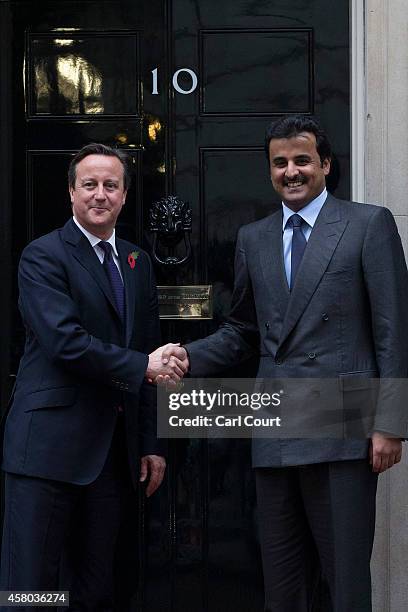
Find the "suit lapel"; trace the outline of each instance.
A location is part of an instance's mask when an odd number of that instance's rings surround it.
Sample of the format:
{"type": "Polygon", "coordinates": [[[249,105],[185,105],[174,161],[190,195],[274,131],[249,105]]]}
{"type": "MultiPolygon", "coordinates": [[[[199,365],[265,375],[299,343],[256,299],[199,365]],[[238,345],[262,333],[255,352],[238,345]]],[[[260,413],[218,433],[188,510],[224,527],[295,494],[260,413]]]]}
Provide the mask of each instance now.
{"type": "Polygon", "coordinates": [[[320,212],[309,239],[303,258],[298,270],[295,284],[291,293],[282,328],[278,350],[291,332],[307,306],[319,283],[331,259],[341,237],[347,225],[348,221],[341,218],[340,202],[329,195],[327,200],[320,212]]]}
{"type": "MultiPolygon", "coordinates": [[[[140,286],[140,264],[137,258],[135,267],[132,269],[128,263],[129,247],[128,243],[123,243],[119,238],[116,241],[125,289],[126,311],[126,344],[128,347],[131,337],[136,313],[140,313],[141,305],[138,295],[140,296],[140,291],[137,293],[137,287],[140,286]]],[[[138,316],[137,319],[140,323],[141,316],[138,316]]]]}
{"type": "Polygon", "coordinates": [[[71,219],[62,230],[62,236],[66,243],[70,244],[72,254],[91,275],[94,280],[98,285],[112,306],[118,318],[121,319],[116,306],[110,283],[105,271],[89,241],[84,234],[80,231],[71,219]]]}
{"type": "Polygon", "coordinates": [[[267,289],[270,293],[273,300],[280,312],[283,319],[287,307],[290,294],[285,272],[283,256],[282,225],[282,211],[271,215],[269,225],[259,234],[259,261],[262,271],[267,289]]]}

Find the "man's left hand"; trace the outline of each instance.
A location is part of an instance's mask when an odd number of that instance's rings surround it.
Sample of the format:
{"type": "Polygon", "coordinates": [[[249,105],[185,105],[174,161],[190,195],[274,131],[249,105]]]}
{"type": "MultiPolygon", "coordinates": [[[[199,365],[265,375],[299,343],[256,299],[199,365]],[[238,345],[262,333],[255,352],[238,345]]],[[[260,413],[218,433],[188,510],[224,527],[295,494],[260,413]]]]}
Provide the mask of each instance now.
{"type": "Polygon", "coordinates": [[[141,463],[140,482],[145,482],[149,477],[149,481],[146,490],[146,496],[149,497],[156,491],[162,482],[164,476],[166,465],[166,461],[164,457],[156,455],[147,455],[141,458],[141,463]]]}
{"type": "Polygon", "coordinates": [[[373,472],[381,473],[385,471],[401,460],[402,452],[402,444],[400,438],[390,438],[376,431],[372,436],[369,453],[370,461],[373,472]]]}

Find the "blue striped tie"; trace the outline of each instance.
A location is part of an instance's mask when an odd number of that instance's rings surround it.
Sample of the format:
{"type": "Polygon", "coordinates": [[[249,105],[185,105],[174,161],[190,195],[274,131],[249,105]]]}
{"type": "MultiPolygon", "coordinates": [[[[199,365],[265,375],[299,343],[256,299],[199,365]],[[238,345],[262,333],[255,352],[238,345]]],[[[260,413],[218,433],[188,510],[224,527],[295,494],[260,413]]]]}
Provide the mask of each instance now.
{"type": "Polygon", "coordinates": [[[109,242],[101,241],[97,245],[102,248],[104,252],[104,256],[103,267],[110,281],[111,286],[117,308],[123,323],[125,322],[125,294],[123,282],[118,269],[112,256],[112,246],[109,242]]]}

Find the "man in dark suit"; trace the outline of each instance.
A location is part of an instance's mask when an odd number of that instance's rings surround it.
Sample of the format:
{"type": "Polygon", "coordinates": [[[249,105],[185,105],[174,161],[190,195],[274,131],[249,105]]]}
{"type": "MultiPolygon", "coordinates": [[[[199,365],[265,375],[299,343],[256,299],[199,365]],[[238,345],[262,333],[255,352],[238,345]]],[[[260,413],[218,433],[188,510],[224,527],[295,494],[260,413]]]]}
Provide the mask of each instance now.
{"type": "MultiPolygon", "coordinates": [[[[230,318],[211,336],[187,345],[191,375],[196,377],[214,375],[246,358],[256,350],[260,356],[258,378],[342,378],[344,389],[358,379],[360,388],[364,378],[401,379],[408,375],[407,330],[408,276],[400,239],[391,212],[386,208],[337,200],[326,191],[325,183],[331,164],[330,145],[321,127],[311,117],[291,116],[274,122],[267,131],[266,146],[273,188],[282,197],[282,210],[240,229],[237,242],[235,265],[235,281],[230,318]]],[[[313,594],[312,560],[317,549],[322,569],[329,586],[333,611],[338,612],[367,612],[371,610],[370,559],[374,534],[377,475],[401,459],[401,437],[406,437],[407,425],[406,410],[401,412],[401,396],[391,400],[380,389],[371,439],[258,439],[253,441],[253,464],[255,468],[265,587],[266,611],[271,612],[305,612],[311,609],[313,594]]],[[[169,348],[162,353],[165,361],[172,354],[169,348]]]]}
{"type": "Polygon", "coordinates": [[[104,611],[113,610],[114,551],[124,502],[131,482],[148,481],[146,492],[150,496],[161,483],[166,466],[156,434],[156,400],[154,387],[147,382],[162,373],[177,381],[187,366],[176,359],[169,360],[165,373],[157,351],[151,352],[160,340],[156,287],[151,263],[147,254],[138,247],[115,236],[115,224],[126,198],[131,176],[124,152],[99,144],[90,144],[75,155],[69,169],[69,189],[74,217],[62,228],[31,242],[22,254],[19,270],[19,304],[26,331],[26,343],[5,428],[3,467],[5,473],[5,512],[1,566],[1,590],[53,590],[58,588],[60,564],[68,540],[79,539],[74,561],[70,610],[104,611]]]}

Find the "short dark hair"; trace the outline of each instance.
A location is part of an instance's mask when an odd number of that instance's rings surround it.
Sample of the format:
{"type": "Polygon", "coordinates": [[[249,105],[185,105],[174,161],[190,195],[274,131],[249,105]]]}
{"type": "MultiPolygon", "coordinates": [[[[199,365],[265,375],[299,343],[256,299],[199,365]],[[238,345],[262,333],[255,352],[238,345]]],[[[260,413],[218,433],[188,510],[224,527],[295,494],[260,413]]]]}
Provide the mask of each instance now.
{"type": "Polygon", "coordinates": [[[75,154],[70,163],[68,171],[68,182],[70,188],[75,189],[76,175],[76,167],[80,161],[90,155],[103,155],[115,157],[122,163],[124,175],[124,188],[127,192],[131,183],[131,172],[130,168],[129,157],[123,150],[114,148],[100,143],[91,143],[81,148],[76,154],[75,154]]]}
{"type": "Polygon", "coordinates": [[[322,164],[325,159],[332,160],[332,154],[331,145],[325,132],[315,117],[302,115],[290,115],[281,118],[271,123],[267,129],[265,136],[265,152],[269,163],[269,147],[271,139],[289,138],[294,137],[303,132],[314,133],[316,140],[316,147],[322,164]]]}

